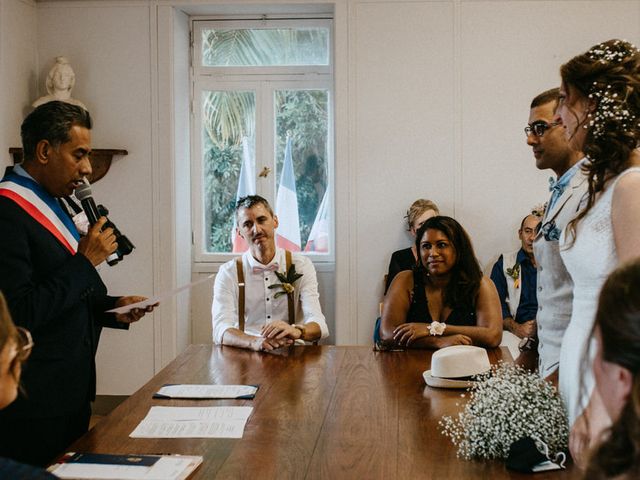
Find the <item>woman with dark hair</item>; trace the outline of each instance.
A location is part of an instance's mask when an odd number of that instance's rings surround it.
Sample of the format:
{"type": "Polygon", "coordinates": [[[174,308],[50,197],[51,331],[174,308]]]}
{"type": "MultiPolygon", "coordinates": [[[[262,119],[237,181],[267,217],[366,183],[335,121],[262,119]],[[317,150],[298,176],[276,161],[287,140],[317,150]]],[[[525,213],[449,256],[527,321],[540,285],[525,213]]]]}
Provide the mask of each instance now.
{"type": "Polygon", "coordinates": [[[637,260],[617,268],[608,278],[601,292],[595,322],[595,334],[597,351],[593,366],[596,384],[606,410],[614,423],[601,439],[601,442],[590,459],[585,478],[590,480],[614,478],[623,479],[633,479],[640,478],[640,291],[637,287],[640,283],[640,261],[637,260]]]}
{"type": "Polygon", "coordinates": [[[562,234],[560,241],[561,256],[574,283],[572,316],[562,342],[559,369],[559,387],[567,408],[571,427],[570,450],[578,465],[584,462],[582,455],[609,423],[601,398],[594,390],[592,360],[588,355],[592,334],[598,294],[608,274],[621,262],[640,256],[640,143],[640,53],[636,47],[625,41],[609,40],[572,59],[561,67],[560,101],[557,113],[571,147],[586,154],[587,160],[584,167],[588,176],[588,193],[581,203],[579,212],[562,234]]]}
{"type": "MultiPolygon", "coordinates": [[[[33,343],[29,332],[25,329],[15,326],[12,322],[4,296],[0,292],[0,409],[4,408],[13,402],[18,394],[22,364],[29,356],[33,343]]],[[[43,470],[8,459],[0,457],[0,478],[5,479],[43,480],[57,478],[43,470]]],[[[2,431],[2,435],[11,436],[11,432],[2,431]]],[[[35,437],[33,441],[39,441],[35,437]]]]}
{"type": "MultiPolygon", "coordinates": [[[[415,238],[417,231],[427,219],[439,215],[439,210],[437,206],[433,201],[421,198],[414,201],[408,209],[405,217],[407,221],[407,230],[413,238],[413,243],[415,244],[415,238]]],[[[392,254],[385,280],[385,294],[388,291],[392,281],[399,272],[406,270],[412,270],[416,265],[418,261],[418,254],[415,245],[412,245],[409,248],[398,250],[392,254]]]]}
{"type": "Polygon", "coordinates": [[[430,348],[441,348],[446,346],[472,344],[485,347],[494,347],[500,344],[502,332],[501,308],[497,292],[491,280],[483,275],[468,235],[461,225],[451,217],[437,216],[429,219],[419,228],[416,237],[416,250],[419,255],[419,265],[414,270],[401,272],[395,277],[385,298],[380,333],[382,344],[387,347],[430,348]]]}

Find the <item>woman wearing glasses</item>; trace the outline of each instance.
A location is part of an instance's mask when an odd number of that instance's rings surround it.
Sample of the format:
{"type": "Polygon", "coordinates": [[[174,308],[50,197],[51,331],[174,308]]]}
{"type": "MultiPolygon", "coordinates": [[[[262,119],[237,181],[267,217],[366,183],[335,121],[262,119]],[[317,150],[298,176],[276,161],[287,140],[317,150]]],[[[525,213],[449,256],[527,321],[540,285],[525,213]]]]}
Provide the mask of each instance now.
{"type": "MultiPolygon", "coordinates": [[[[33,346],[30,333],[25,329],[13,325],[4,297],[0,292],[0,409],[4,408],[13,402],[17,397],[22,366],[23,362],[27,359],[33,346]]],[[[8,459],[0,458],[0,479],[52,479],[57,478],[45,471],[31,466],[18,463],[8,459]]],[[[2,432],[1,434],[10,436],[10,432],[2,432]]]]}
{"type": "Polygon", "coordinates": [[[586,451],[610,423],[601,399],[594,387],[592,363],[589,352],[599,291],[609,273],[620,263],[640,256],[640,139],[640,53],[636,47],[625,41],[609,40],[572,59],[560,68],[562,80],[557,120],[561,122],[570,146],[575,150],[583,151],[588,159],[584,166],[588,179],[588,193],[581,202],[579,214],[570,222],[560,238],[560,253],[574,284],[572,316],[562,342],[559,372],[559,387],[568,411],[571,428],[570,449],[577,464],[583,463],[586,451]]]}

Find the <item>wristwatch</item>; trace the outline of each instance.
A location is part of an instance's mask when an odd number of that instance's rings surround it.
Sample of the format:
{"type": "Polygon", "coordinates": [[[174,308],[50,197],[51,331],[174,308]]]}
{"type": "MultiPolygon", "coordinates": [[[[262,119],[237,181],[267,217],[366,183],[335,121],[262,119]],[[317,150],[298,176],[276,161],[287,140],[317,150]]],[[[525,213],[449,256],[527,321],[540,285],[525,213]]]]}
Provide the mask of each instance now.
{"type": "Polygon", "coordinates": [[[531,337],[525,337],[520,340],[518,347],[521,352],[534,350],[537,348],[538,342],[537,338],[531,337]]]}
{"type": "Polygon", "coordinates": [[[303,325],[295,324],[292,326],[300,331],[300,340],[304,340],[304,338],[306,331],[306,327],[303,325]]]}

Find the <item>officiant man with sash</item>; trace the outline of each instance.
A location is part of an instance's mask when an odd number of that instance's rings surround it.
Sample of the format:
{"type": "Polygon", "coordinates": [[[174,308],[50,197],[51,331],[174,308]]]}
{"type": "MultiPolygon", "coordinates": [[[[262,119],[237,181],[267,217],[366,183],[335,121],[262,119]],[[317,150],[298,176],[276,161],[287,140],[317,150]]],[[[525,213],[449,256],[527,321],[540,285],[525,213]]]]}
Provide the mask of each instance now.
{"type": "Polygon", "coordinates": [[[54,100],[36,108],[24,121],[21,127],[24,161],[21,165],[9,167],[0,183],[0,289],[5,295],[15,323],[31,331],[34,343],[32,354],[22,373],[22,392],[14,403],[0,413],[0,455],[36,465],[46,465],[66,450],[69,445],[87,431],[91,414],[90,403],[95,397],[96,383],[95,355],[102,326],[124,329],[144,315],[145,310],[135,309],[126,314],[105,314],[106,310],[144,300],[139,296],[110,297],[96,269],[118,247],[112,229],[102,229],[106,219],[102,218],[81,238],[71,218],[61,207],[57,200],[71,194],[92,171],[89,160],[92,122],[89,113],[81,107],[54,100]]]}
{"type": "Polygon", "coordinates": [[[328,336],[328,328],[320,307],[315,268],[306,256],[276,247],[275,232],[278,226],[278,220],[266,199],[257,195],[251,195],[239,199],[236,205],[237,231],[250,247],[242,256],[221,266],[215,280],[212,309],[213,339],[214,343],[233,346],[257,351],[272,352],[295,343],[312,342],[328,336]]]}

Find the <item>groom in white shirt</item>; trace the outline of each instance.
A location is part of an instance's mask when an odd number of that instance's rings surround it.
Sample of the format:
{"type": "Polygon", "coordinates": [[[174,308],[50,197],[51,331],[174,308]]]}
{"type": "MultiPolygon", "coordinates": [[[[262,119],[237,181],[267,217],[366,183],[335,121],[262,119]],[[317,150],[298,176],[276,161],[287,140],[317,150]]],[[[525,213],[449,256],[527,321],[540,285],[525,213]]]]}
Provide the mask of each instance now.
{"type": "Polygon", "coordinates": [[[214,343],[267,352],[296,343],[311,342],[329,336],[328,328],[320,307],[315,268],[310,260],[302,254],[289,252],[275,246],[275,231],[278,226],[278,220],[266,199],[256,195],[239,198],[236,207],[237,231],[250,247],[240,258],[222,264],[215,280],[212,309],[213,337],[214,343]]]}

